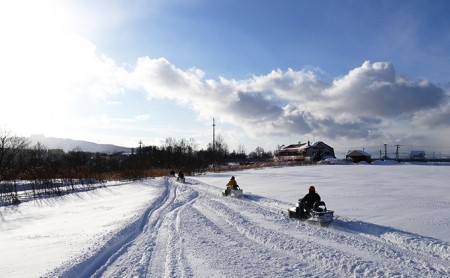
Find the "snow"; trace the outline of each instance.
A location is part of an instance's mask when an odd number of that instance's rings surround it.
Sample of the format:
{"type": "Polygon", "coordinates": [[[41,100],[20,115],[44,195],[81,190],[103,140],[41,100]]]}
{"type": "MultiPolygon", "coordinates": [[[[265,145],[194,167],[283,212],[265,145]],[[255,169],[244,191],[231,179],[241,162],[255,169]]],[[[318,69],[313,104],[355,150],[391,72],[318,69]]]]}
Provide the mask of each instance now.
{"type": "Polygon", "coordinates": [[[450,271],[450,184],[450,166],[420,165],[397,165],[327,165],[256,169],[229,173],[209,173],[205,175],[188,177],[185,184],[166,177],[140,181],[57,197],[24,202],[17,206],[0,206],[0,276],[5,277],[352,277],[450,277],[450,271]],[[329,209],[335,210],[335,221],[328,227],[322,227],[287,218],[287,209],[305,194],[309,185],[314,185],[329,209]],[[242,199],[220,196],[231,174],[235,176],[245,195],[242,199]]]}

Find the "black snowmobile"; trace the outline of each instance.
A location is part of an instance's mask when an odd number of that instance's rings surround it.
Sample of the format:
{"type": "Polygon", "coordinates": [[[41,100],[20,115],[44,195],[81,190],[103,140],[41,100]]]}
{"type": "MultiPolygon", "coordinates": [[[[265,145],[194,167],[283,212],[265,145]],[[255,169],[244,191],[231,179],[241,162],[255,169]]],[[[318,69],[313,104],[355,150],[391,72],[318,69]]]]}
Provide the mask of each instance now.
{"type": "Polygon", "coordinates": [[[185,178],[184,174],[180,171],[180,172],[177,177],[177,181],[184,183],[185,183],[185,178]]]}
{"type": "Polygon", "coordinates": [[[315,202],[312,209],[308,210],[301,214],[302,200],[303,199],[299,199],[297,205],[288,209],[289,217],[291,218],[295,218],[312,223],[322,225],[320,226],[325,226],[332,222],[334,218],[334,210],[328,210],[326,206],[325,202],[321,201],[315,202]]]}

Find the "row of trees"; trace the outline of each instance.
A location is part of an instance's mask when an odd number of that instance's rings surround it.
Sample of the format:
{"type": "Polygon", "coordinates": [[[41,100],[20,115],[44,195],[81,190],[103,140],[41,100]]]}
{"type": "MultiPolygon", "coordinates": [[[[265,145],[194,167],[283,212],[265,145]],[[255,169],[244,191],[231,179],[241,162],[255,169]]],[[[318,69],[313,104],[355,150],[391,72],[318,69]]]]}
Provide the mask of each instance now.
{"type": "Polygon", "coordinates": [[[233,161],[237,162],[260,161],[273,157],[271,152],[266,153],[260,146],[247,156],[243,145],[239,146],[238,151],[229,152],[228,147],[221,136],[216,137],[214,149],[212,143],[208,144],[206,149],[198,149],[198,145],[194,139],[185,139],[177,140],[169,137],[162,146],[146,146],[141,143],[129,153],[114,153],[110,154],[85,152],[78,148],[68,152],[58,149],[48,149],[38,142],[35,146],[30,147],[25,139],[0,130],[0,201],[5,201],[15,202],[23,184],[18,185],[17,181],[27,181],[26,188],[35,196],[52,193],[61,194],[63,190],[73,190],[80,185],[84,188],[110,180],[137,179],[152,176],[167,175],[171,169],[183,170],[187,174],[204,171],[212,165],[221,165],[233,161]]]}

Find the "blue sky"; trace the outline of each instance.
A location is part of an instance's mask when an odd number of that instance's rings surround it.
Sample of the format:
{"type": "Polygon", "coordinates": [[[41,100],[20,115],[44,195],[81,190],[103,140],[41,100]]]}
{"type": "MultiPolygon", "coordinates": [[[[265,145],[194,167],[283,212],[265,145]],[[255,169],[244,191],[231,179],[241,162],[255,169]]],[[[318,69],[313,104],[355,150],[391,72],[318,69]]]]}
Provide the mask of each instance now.
{"type": "Polygon", "coordinates": [[[317,140],[322,140],[340,152],[356,148],[378,148],[385,144],[450,153],[450,104],[449,100],[450,72],[450,19],[447,15],[450,5],[449,1],[243,1],[169,0],[161,1],[3,1],[0,5],[0,30],[3,36],[0,56],[1,94],[0,126],[19,135],[43,134],[47,136],[87,140],[133,147],[141,140],[145,145],[162,145],[166,138],[184,139],[193,138],[201,149],[212,140],[212,118],[216,119],[216,131],[233,151],[241,144],[248,153],[258,146],[274,151],[278,145],[317,140]]]}

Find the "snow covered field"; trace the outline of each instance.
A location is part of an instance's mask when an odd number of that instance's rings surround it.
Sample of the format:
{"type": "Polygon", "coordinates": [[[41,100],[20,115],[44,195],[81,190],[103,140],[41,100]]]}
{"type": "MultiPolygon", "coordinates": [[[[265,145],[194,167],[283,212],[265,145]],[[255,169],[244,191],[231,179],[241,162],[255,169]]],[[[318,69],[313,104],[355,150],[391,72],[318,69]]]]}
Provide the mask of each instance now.
{"type": "Polygon", "coordinates": [[[185,184],[178,183],[172,178],[158,178],[58,197],[22,203],[18,206],[0,207],[0,277],[296,277],[450,277],[450,166],[416,165],[321,165],[250,170],[230,173],[209,173],[203,176],[187,177],[185,184]],[[289,219],[285,211],[305,194],[309,185],[314,185],[329,209],[335,210],[336,219],[330,227],[320,227],[289,219]],[[221,196],[221,191],[231,175],[235,175],[246,196],[242,199],[221,196]]]}

